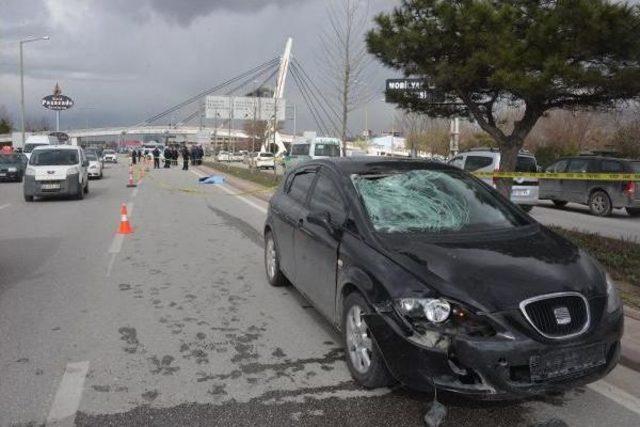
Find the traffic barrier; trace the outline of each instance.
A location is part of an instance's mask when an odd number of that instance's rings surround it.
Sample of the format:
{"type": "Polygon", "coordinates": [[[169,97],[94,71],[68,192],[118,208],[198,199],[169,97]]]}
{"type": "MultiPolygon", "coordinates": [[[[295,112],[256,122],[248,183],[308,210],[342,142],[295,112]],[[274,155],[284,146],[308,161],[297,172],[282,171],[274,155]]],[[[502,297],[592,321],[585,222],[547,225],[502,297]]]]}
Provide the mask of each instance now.
{"type": "Polygon", "coordinates": [[[126,205],[125,203],[122,203],[121,208],[121,219],[118,231],[118,234],[132,234],[133,230],[129,222],[128,217],[126,205]]]}
{"type": "Polygon", "coordinates": [[[609,174],[605,173],[562,173],[540,172],[541,173],[525,172],[472,172],[473,175],[480,178],[526,178],[549,179],[577,180],[596,181],[640,181],[640,173],[627,174],[613,173],[609,174]]]}
{"type": "Polygon", "coordinates": [[[133,167],[131,164],[129,167],[129,176],[128,181],[127,188],[130,188],[137,187],[137,185],[134,181],[133,172],[133,167]]]}

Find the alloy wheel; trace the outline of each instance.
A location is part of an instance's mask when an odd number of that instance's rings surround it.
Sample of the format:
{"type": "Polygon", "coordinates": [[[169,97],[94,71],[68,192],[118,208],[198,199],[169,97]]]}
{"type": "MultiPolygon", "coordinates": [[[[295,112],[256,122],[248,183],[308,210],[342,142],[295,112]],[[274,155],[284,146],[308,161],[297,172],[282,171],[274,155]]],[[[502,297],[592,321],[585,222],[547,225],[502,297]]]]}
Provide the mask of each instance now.
{"type": "Polygon", "coordinates": [[[355,305],[350,308],[347,316],[346,329],[346,337],[347,349],[353,366],[359,373],[364,374],[368,372],[371,366],[372,348],[372,342],[366,323],[362,317],[363,311],[360,306],[355,305]]]}

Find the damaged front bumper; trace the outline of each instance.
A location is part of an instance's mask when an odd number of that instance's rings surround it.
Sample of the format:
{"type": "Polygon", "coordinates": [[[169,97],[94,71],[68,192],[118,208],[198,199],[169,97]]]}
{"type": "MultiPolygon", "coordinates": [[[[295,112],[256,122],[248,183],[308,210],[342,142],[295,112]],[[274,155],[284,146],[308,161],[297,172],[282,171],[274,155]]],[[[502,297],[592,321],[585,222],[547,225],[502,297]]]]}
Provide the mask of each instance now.
{"type": "Polygon", "coordinates": [[[434,386],[438,389],[461,394],[480,399],[513,400],[543,394],[563,391],[593,382],[607,375],[616,365],[620,356],[620,342],[623,326],[622,310],[612,315],[602,317],[598,325],[582,336],[564,341],[544,341],[535,339],[521,331],[489,337],[449,336],[435,332],[420,335],[406,331],[393,316],[386,313],[374,313],[366,316],[366,322],[391,373],[400,382],[409,388],[422,391],[431,391],[434,386]],[[557,355],[568,366],[562,371],[542,379],[535,364],[539,358],[557,355]],[[581,357],[584,353],[601,348],[605,359],[596,364],[581,357]]]}

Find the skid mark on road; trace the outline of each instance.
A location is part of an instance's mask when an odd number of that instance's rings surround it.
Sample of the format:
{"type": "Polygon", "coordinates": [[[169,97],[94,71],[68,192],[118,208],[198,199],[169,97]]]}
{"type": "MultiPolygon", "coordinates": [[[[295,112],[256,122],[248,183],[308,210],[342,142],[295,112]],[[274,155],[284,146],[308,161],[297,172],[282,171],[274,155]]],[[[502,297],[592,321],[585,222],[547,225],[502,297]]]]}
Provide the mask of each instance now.
{"type": "Polygon", "coordinates": [[[259,247],[263,247],[264,243],[262,235],[250,224],[240,219],[221,210],[214,207],[207,201],[207,207],[224,221],[228,225],[236,229],[241,232],[244,236],[255,244],[259,247]]]}
{"type": "Polygon", "coordinates": [[[53,404],[48,415],[46,425],[49,426],[71,426],[75,424],[74,419],[79,406],[82,395],[84,383],[89,367],[89,361],[86,361],[67,364],[64,374],[55,396],[53,404]]]}

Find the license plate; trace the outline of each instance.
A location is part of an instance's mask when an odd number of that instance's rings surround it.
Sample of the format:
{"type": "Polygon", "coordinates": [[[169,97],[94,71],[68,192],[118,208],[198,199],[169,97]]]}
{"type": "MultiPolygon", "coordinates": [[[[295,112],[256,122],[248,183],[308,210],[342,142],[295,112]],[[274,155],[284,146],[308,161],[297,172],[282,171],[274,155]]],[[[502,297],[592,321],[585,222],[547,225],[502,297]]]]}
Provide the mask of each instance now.
{"type": "Polygon", "coordinates": [[[58,189],[60,188],[60,184],[42,184],[41,187],[41,189],[45,190],[49,190],[58,189]]]}
{"type": "Polygon", "coordinates": [[[6,173],[0,173],[0,177],[2,177],[6,176],[6,173]]]}
{"type": "Polygon", "coordinates": [[[605,347],[602,343],[584,348],[570,349],[545,354],[535,355],[530,357],[530,372],[532,381],[540,381],[555,378],[570,376],[583,372],[591,368],[602,365],[606,362],[605,351],[605,347]]]}
{"type": "Polygon", "coordinates": [[[530,195],[530,190],[513,190],[513,196],[519,197],[528,196],[530,195]]]}

